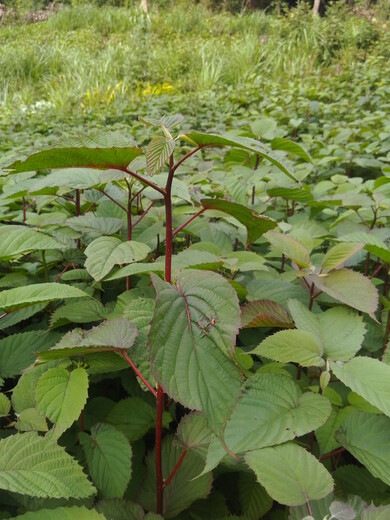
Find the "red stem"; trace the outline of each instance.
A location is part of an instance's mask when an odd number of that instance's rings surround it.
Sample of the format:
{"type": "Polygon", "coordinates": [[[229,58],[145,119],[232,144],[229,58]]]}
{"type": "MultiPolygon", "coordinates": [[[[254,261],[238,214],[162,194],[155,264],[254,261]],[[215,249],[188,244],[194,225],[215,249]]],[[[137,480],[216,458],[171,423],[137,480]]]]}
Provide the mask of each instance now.
{"type": "Polygon", "coordinates": [[[55,279],[54,282],[57,282],[67,270],[69,268],[70,264],[70,261],[61,272],[55,279]]]}
{"type": "Polygon", "coordinates": [[[345,451],[345,448],[343,447],[341,447],[333,451],[321,456],[319,459],[321,461],[332,457],[336,455],[340,454],[345,451]]]}
{"type": "Polygon", "coordinates": [[[174,230],[172,236],[174,237],[191,222],[200,215],[207,210],[205,209],[207,208],[203,208],[194,214],[182,224],[179,227],[174,230]]]}
{"type": "Polygon", "coordinates": [[[178,167],[185,161],[194,154],[205,146],[206,145],[199,145],[198,147],[192,150],[185,155],[175,164],[170,167],[172,174],[173,175],[178,167]]]}
{"type": "Polygon", "coordinates": [[[165,190],[147,179],[144,178],[136,173],[131,171],[126,168],[124,168],[120,170],[130,175],[141,182],[142,183],[154,189],[164,196],[165,196],[165,190]]]}
{"type": "Polygon", "coordinates": [[[133,225],[132,228],[134,228],[146,215],[153,206],[155,203],[155,201],[152,201],[146,209],[138,219],[133,225]]]}
{"type": "Polygon", "coordinates": [[[152,387],[139,371],[137,368],[124,351],[120,351],[120,353],[136,374],[148,389],[154,396],[155,397],[157,397],[157,394],[153,387],[152,387]]]}
{"type": "Polygon", "coordinates": [[[84,432],[83,416],[82,412],[81,411],[79,418],[79,423],[81,432],[84,432]]]}
{"type": "Polygon", "coordinates": [[[187,450],[184,450],[168,478],[163,484],[163,489],[168,486],[178,469],[184,458],[187,452],[187,450]]]}
{"type": "Polygon", "coordinates": [[[162,417],[163,411],[164,395],[162,386],[158,385],[157,390],[156,426],[155,439],[155,457],[156,475],[157,501],[156,506],[157,514],[162,514],[163,510],[163,492],[164,484],[162,474],[161,439],[162,441],[162,417]]]}
{"type": "Polygon", "coordinates": [[[103,194],[114,203],[124,211],[127,212],[127,211],[126,207],[121,204],[107,193],[105,190],[101,189],[97,190],[99,191],[103,194]]]}

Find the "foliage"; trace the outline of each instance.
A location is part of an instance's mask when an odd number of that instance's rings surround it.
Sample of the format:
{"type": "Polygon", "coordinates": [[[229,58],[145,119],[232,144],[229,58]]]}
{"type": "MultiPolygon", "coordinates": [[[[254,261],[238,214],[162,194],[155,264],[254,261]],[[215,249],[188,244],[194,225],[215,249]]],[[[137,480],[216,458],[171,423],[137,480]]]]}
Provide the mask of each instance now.
{"type": "Polygon", "coordinates": [[[293,518],[366,518],[389,514],[389,373],[387,346],[389,337],[388,218],[388,192],[377,193],[377,187],[387,186],[386,167],[379,183],[334,175],[327,181],[313,171],[313,158],[296,142],[274,137],[277,128],[271,120],[259,120],[230,136],[187,131],[182,116],[141,118],[149,137],[142,149],[116,133],[41,151],[14,161],[3,169],[1,272],[0,306],[3,324],[0,408],[1,415],[0,481],[6,501],[6,512],[28,518],[41,514],[69,514],[77,507],[86,518],[145,518],[156,513],[166,518],[262,518],[272,509],[283,508],[293,518]],[[353,488],[357,461],[367,470],[367,489],[353,488]],[[266,145],[255,138],[270,133],[266,145]],[[60,498],[80,499],[66,504],[60,498]]]}

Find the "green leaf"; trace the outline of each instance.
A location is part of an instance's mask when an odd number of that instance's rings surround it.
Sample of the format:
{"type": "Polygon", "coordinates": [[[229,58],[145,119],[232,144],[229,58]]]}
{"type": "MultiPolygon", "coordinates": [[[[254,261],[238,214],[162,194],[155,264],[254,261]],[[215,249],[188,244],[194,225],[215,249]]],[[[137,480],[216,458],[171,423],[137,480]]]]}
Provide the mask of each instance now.
{"type": "Polygon", "coordinates": [[[335,434],[338,430],[343,420],[347,417],[349,413],[353,413],[353,407],[347,407],[339,409],[335,407],[333,407],[331,414],[328,419],[327,422],[315,430],[315,435],[319,445],[320,449],[320,454],[322,455],[326,453],[329,453],[340,446],[339,442],[335,439],[335,434]]]}
{"type": "Polygon", "coordinates": [[[178,442],[180,446],[187,450],[190,449],[195,451],[200,454],[205,458],[207,453],[207,450],[212,438],[212,433],[207,424],[207,420],[205,416],[198,412],[193,412],[184,416],[181,420],[178,426],[177,431],[178,442]]]}
{"type": "Polygon", "coordinates": [[[259,482],[263,485],[270,496],[279,503],[291,506],[302,504],[309,500],[316,500],[324,497],[333,491],[333,480],[325,468],[316,458],[301,447],[292,443],[287,443],[279,446],[265,448],[246,454],[245,461],[255,473],[259,482]]]}
{"type": "Polygon", "coordinates": [[[220,433],[233,405],[238,398],[241,384],[241,373],[232,360],[233,348],[239,325],[239,306],[237,296],[228,282],[221,276],[212,272],[185,270],[178,275],[174,285],[163,282],[153,274],[152,279],[157,295],[151,329],[149,335],[149,355],[152,371],[156,379],[163,387],[165,392],[188,408],[204,412],[211,427],[220,433]]]}
{"type": "Polygon", "coordinates": [[[111,270],[115,265],[128,264],[144,260],[150,251],[149,247],[141,242],[131,241],[122,242],[120,239],[113,237],[107,237],[103,236],[96,239],[88,245],[85,251],[87,258],[85,266],[89,274],[97,281],[102,280],[111,270]]]}
{"type": "Polygon", "coordinates": [[[312,159],[308,152],[301,146],[295,142],[289,140],[284,138],[279,138],[277,137],[272,140],[270,144],[273,150],[278,150],[285,151],[289,153],[293,154],[308,162],[312,163],[312,159]]]}
{"type": "Polygon", "coordinates": [[[356,357],[346,363],[336,362],[331,362],[331,368],[336,377],[371,404],[379,409],[388,416],[390,416],[390,366],[376,359],[365,357],[356,357]]]}
{"type": "Polygon", "coordinates": [[[238,476],[238,495],[241,507],[241,511],[245,518],[249,520],[257,520],[263,517],[272,507],[273,501],[265,490],[256,480],[255,476],[251,473],[240,472],[238,476]]]}
{"type": "Polygon", "coordinates": [[[294,439],[316,429],[325,423],[331,411],[331,406],[327,398],[310,392],[303,393],[292,379],[283,375],[263,373],[260,372],[248,379],[242,387],[242,394],[225,428],[224,437],[227,447],[234,453],[240,453],[281,443],[294,439]]]}
{"type": "Polygon", "coordinates": [[[365,509],[364,509],[361,516],[361,520],[386,520],[389,518],[390,514],[390,505],[379,506],[377,507],[373,504],[372,504],[365,509]]]}
{"type": "Polygon", "coordinates": [[[295,188],[279,187],[271,188],[267,189],[267,194],[271,197],[281,197],[287,200],[292,200],[303,203],[306,203],[314,199],[308,186],[303,184],[302,188],[295,188]]]}
{"type": "Polygon", "coordinates": [[[15,376],[34,362],[37,356],[37,352],[47,349],[54,345],[60,336],[55,333],[49,333],[45,331],[31,331],[11,335],[0,340],[0,376],[7,378],[15,376]]]}
{"type": "MultiPolygon", "coordinates": [[[[164,518],[168,519],[174,517],[182,511],[186,509],[194,502],[199,499],[204,498],[209,494],[212,482],[212,476],[210,472],[195,479],[200,473],[203,467],[203,462],[195,455],[189,451],[185,456],[177,471],[169,484],[164,491],[163,512],[164,518]]],[[[156,512],[156,483],[155,460],[155,452],[153,451],[148,454],[146,461],[147,472],[138,490],[137,501],[146,509],[153,512],[156,512]]],[[[166,480],[175,466],[182,453],[182,448],[173,446],[171,436],[166,436],[162,443],[162,471],[164,480],[166,480]]]]}
{"type": "Polygon", "coordinates": [[[122,498],[131,476],[131,458],[132,454],[131,447],[124,434],[119,431],[114,427],[107,424],[98,423],[92,427],[91,436],[83,432],[79,433],[79,440],[84,449],[86,459],[91,477],[97,488],[105,498],[122,498]]]}
{"type": "Polygon", "coordinates": [[[5,225],[0,227],[0,241],[1,245],[0,258],[1,261],[12,259],[13,257],[33,251],[52,249],[62,249],[62,245],[49,236],[41,232],[33,230],[24,226],[18,225],[5,225]]]}
{"type": "Polygon", "coordinates": [[[89,146],[54,148],[41,151],[30,155],[27,159],[14,162],[7,168],[13,173],[50,169],[81,167],[87,167],[97,169],[124,169],[138,156],[142,153],[141,149],[134,147],[116,147],[114,143],[109,143],[110,136],[108,133],[106,147],[97,146],[93,142],[89,146]]]}
{"type": "Polygon", "coordinates": [[[362,466],[349,464],[340,466],[332,473],[337,487],[342,492],[344,496],[358,495],[367,502],[370,503],[373,499],[384,498],[388,497],[388,486],[379,479],[374,477],[367,469],[362,466]]]}
{"type": "Polygon", "coordinates": [[[99,520],[106,520],[106,517],[95,510],[89,510],[85,507],[57,507],[54,509],[41,509],[37,511],[29,512],[17,516],[16,519],[25,520],[99,520]]]}
{"type": "Polygon", "coordinates": [[[357,272],[347,269],[341,269],[325,275],[308,275],[307,278],[314,283],[316,287],[333,298],[360,311],[368,313],[373,318],[378,305],[378,292],[376,288],[368,278],[357,272]]]}
{"type": "MultiPolygon", "coordinates": [[[[104,422],[117,427],[115,428],[124,434],[131,443],[141,438],[151,429],[155,427],[155,422],[156,418],[155,411],[152,407],[141,398],[132,397],[117,402],[104,418],[104,422]]],[[[164,420],[164,424],[167,425],[167,418],[165,415],[164,420]]]]}
{"type": "Polygon", "coordinates": [[[18,417],[15,427],[19,432],[26,431],[48,431],[46,420],[42,415],[40,415],[36,408],[28,408],[23,410],[22,410],[18,417]]]}
{"type": "Polygon", "coordinates": [[[239,204],[222,199],[203,199],[200,201],[203,208],[221,211],[236,218],[240,223],[246,227],[248,235],[247,241],[250,243],[254,242],[262,235],[266,232],[277,227],[277,222],[271,218],[261,215],[255,211],[239,204]]]}
{"type": "Polygon", "coordinates": [[[344,243],[338,244],[328,250],[324,257],[322,261],[322,268],[328,271],[334,269],[338,269],[343,266],[345,262],[357,252],[363,248],[364,244],[362,243],[348,243],[344,243]]]}
{"type": "Polygon", "coordinates": [[[280,331],[268,337],[259,344],[251,353],[266,357],[273,360],[283,363],[293,362],[298,363],[303,366],[317,366],[321,367],[325,364],[322,358],[322,350],[318,341],[314,335],[309,332],[294,329],[292,330],[280,331]]]}
{"type": "Polygon", "coordinates": [[[86,403],[88,392],[88,376],[86,370],[82,368],[77,368],[70,372],[63,368],[53,368],[42,374],[38,382],[35,393],[35,397],[38,411],[47,417],[54,425],[50,433],[51,438],[58,439],[64,431],[68,429],[79,416],[86,403]]]}
{"type": "Polygon", "coordinates": [[[126,176],[126,173],[115,170],[98,170],[90,168],[73,168],[71,169],[62,169],[56,170],[49,174],[36,178],[29,190],[29,194],[34,194],[38,192],[41,192],[47,188],[66,187],[70,189],[86,189],[103,184],[105,184],[111,180],[120,180],[126,176]]]}
{"type": "Polygon", "coordinates": [[[180,136],[180,138],[195,146],[205,146],[220,147],[229,146],[252,152],[261,157],[266,159],[293,180],[298,181],[292,172],[271,150],[255,139],[244,137],[224,137],[213,134],[207,134],[192,132],[180,136]]]}
{"type": "Polygon", "coordinates": [[[146,167],[147,173],[151,176],[158,172],[162,167],[168,160],[170,156],[173,152],[175,148],[176,141],[173,139],[168,139],[164,137],[154,137],[147,146],[146,151],[146,167]]]}
{"type": "Polygon", "coordinates": [[[65,223],[72,229],[84,233],[88,233],[92,235],[112,235],[117,233],[123,228],[123,222],[121,219],[109,217],[97,217],[90,213],[87,214],[67,219],[65,223]]]}
{"type": "Polygon", "coordinates": [[[50,318],[50,327],[53,328],[62,326],[71,323],[87,323],[100,321],[106,317],[107,311],[102,303],[94,299],[84,299],[76,301],[71,301],[56,309],[50,318]]]}
{"type": "Polygon", "coordinates": [[[269,231],[264,237],[273,247],[282,253],[296,263],[300,267],[308,267],[310,260],[309,253],[305,246],[301,243],[286,234],[269,231]]]}
{"type": "Polygon", "coordinates": [[[11,407],[11,403],[7,396],[3,393],[0,393],[0,417],[4,417],[8,415],[11,407]]]}
{"type": "MultiPolygon", "coordinates": [[[[103,499],[98,502],[95,507],[97,511],[103,514],[106,520],[145,520],[147,516],[146,517],[142,508],[139,504],[134,503],[127,500],[110,499],[103,499]]],[[[163,520],[161,516],[156,520],[163,520]]]]}
{"type": "Polygon", "coordinates": [[[65,450],[50,439],[38,436],[35,431],[21,434],[12,435],[0,441],[0,487],[5,490],[30,496],[60,498],[84,498],[94,494],[95,490],[80,467],[65,450]]]}
{"type": "Polygon", "coordinates": [[[339,306],[317,314],[310,312],[307,307],[297,300],[291,299],[288,303],[288,307],[297,327],[314,335],[321,346],[325,357],[332,360],[337,360],[346,361],[352,358],[360,349],[364,339],[365,327],[362,317],[350,310],[339,306]]]}
{"type": "Polygon", "coordinates": [[[362,464],[369,470],[371,474],[380,479],[388,485],[390,485],[390,439],[389,435],[390,427],[390,419],[387,417],[357,411],[348,415],[341,425],[341,429],[336,434],[336,439],[362,464]]]}
{"type": "Polygon", "coordinates": [[[3,330],[14,325],[24,321],[38,313],[44,309],[49,303],[42,303],[44,304],[33,305],[13,312],[5,316],[0,319],[0,330],[3,330]]]}
{"type": "Polygon", "coordinates": [[[242,328],[267,327],[271,327],[290,328],[294,326],[292,319],[288,312],[286,311],[278,304],[269,300],[254,300],[244,305],[241,309],[241,324],[242,328]]]}
{"type": "Polygon", "coordinates": [[[34,284],[23,287],[20,287],[0,292],[0,309],[7,312],[39,303],[47,302],[71,298],[89,297],[89,295],[83,291],[75,287],[61,284],[59,283],[44,283],[40,284],[34,284]]]}

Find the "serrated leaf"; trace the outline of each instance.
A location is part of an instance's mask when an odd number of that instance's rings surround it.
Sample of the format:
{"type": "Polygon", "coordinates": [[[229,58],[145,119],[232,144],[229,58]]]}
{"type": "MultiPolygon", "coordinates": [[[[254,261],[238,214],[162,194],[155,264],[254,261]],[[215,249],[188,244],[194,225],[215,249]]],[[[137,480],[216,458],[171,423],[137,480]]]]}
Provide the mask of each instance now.
{"type": "Polygon", "coordinates": [[[14,325],[24,321],[38,313],[44,309],[47,305],[47,302],[42,304],[34,305],[15,311],[4,316],[0,320],[0,330],[4,330],[14,325]]]}
{"type": "Polygon", "coordinates": [[[339,360],[346,361],[352,358],[360,349],[364,339],[365,327],[362,317],[350,310],[340,306],[331,308],[324,312],[314,314],[307,309],[307,307],[297,300],[291,299],[288,303],[288,307],[298,329],[306,331],[314,335],[322,347],[324,356],[332,360],[339,360]]]}
{"type": "Polygon", "coordinates": [[[363,248],[364,244],[362,243],[342,243],[334,246],[328,250],[324,257],[322,261],[322,268],[328,271],[334,269],[338,269],[343,266],[346,261],[357,252],[363,248]]]}
{"type": "Polygon", "coordinates": [[[67,219],[65,223],[72,229],[84,233],[88,233],[92,235],[112,235],[118,233],[123,226],[123,222],[121,219],[109,217],[97,217],[90,213],[87,214],[67,219]]]}
{"type": "Polygon", "coordinates": [[[246,454],[245,461],[255,473],[259,481],[265,488],[270,496],[280,503],[292,506],[302,504],[309,500],[316,500],[324,497],[333,491],[333,481],[331,476],[320,462],[311,454],[298,445],[291,443],[287,443],[279,446],[260,449],[246,454]]]}
{"type": "MultiPolygon", "coordinates": [[[[142,508],[139,504],[134,503],[127,500],[111,499],[103,499],[98,502],[95,507],[97,511],[103,514],[106,520],[145,520],[148,515],[145,516],[144,512],[142,508]]],[[[158,519],[163,520],[162,517],[158,517],[158,519]]]]}
{"type": "Polygon", "coordinates": [[[62,169],[56,170],[42,177],[38,177],[33,180],[35,181],[29,189],[29,194],[33,194],[45,191],[49,188],[66,187],[70,189],[86,189],[103,184],[113,180],[120,180],[127,174],[116,170],[104,170],[100,171],[92,168],[73,168],[71,169],[62,169]]]}
{"type": "Polygon", "coordinates": [[[378,408],[385,414],[390,417],[390,366],[376,359],[365,357],[356,357],[346,363],[336,362],[331,362],[331,368],[336,377],[340,379],[343,383],[367,401],[372,405],[378,408]]]}
{"type": "Polygon", "coordinates": [[[45,417],[44,417],[38,412],[36,408],[29,408],[22,410],[18,417],[15,427],[19,432],[26,431],[47,431],[48,429],[45,417]]]}
{"type": "Polygon", "coordinates": [[[25,520],[99,520],[106,520],[106,517],[95,510],[90,510],[85,507],[57,507],[54,509],[41,509],[37,511],[31,511],[15,517],[16,519],[25,520]]]}
{"type": "Polygon", "coordinates": [[[147,173],[151,176],[158,172],[162,167],[168,160],[170,156],[173,152],[175,148],[176,141],[173,139],[168,139],[164,137],[154,137],[147,146],[146,151],[146,165],[147,173]]]}
{"type": "Polygon", "coordinates": [[[207,420],[205,416],[198,412],[192,412],[192,413],[185,415],[180,422],[177,429],[178,444],[185,449],[189,449],[194,450],[205,457],[212,438],[212,433],[207,424],[207,420]]]}
{"type": "Polygon", "coordinates": [[[390,505],[379,506],[377,507],[373,504],[372,504],[362,511],[361,520],[386,520],[389,518],[390,514],[390,505]]]}
{"type": "Polygon", "coordinates": [[[80,467],[64,449],[56,444],[53,440],[38,436],[35,431],[21,434],[12,435],[0,441],[0,487],[5,490],[30,496],[60,498],[84,498],[93,494],[95,490],[80,467]]]}
{"type": "Polygon", "coordinates": [[[315,435],[319,445],[321,455],[329,453],[340,446],[339,442],[335,439],[335,434],[338,430],[343,420],[347,417],[349,413],[353,413],[353,407],[347,407],[339,409],[335,407],[332,410],[331,414],[325,424],[324,424],[315,430],[315,435]]]}
{"type": "Polygon", "coordinates": [[[310,191],[309,187],[307,185],[303,185],[302,188],[298,188],[276,187],[267,189],[267,194],[271,197],[281,197],[287,200],[292,200],[303,203],[306,203],[313,200],[313,196],[310,191]]]}
{"type": "Polygon", "coordinates": [[[293,320],[287,311],[286,311],[278,304],[269,300],[254,300],[244,305],[241,309],[241,324],[242,328],[267,327],[271,327],[290,328],[294,326],[293,320]]]}
{"type": "Polygon", "coordinates": [[[310,261],[309,252],[303,244],[286,234],[269,231],[264,236],[265,239],[270,242],[272,246],[293,261],[300,267],[307,267],[310,261]]]}
{"type": "Polygon", "coordinates": [[[340,430],[336,435],[336,439],[360,462],[369,470],[371,474],[390,485],[390,419],[387,417],[357,411],[348,415],[346,419],[342,422],[340,430]]]}
{"type": "MultiPolygon", "coordinates": [[[[164,491],[163,512],[164,518],[168,519],[174,517],[182,511],[186,509],[195,501],[199,499],[204,498],[209,494],[212,482],[212,477],[211,473],[206,474],[195,479],[201,472],[203,465],[202,461],[189,451],[184,458],[180,466],[169,484],[164,491]]],[[[150,511],[156,511],[156,486],[155,455],[154,450],[148,454],[146,461],[147,471],[138,491],[137,501],[146,509],[150,511]]],[[[172,442],[172,438],[169,436],[164,438],[162,445],[162,468],[163,478],[166,480],[175,466],[179,458],[182,454],[182,448],[173,446],[172,442]]]]}
{"type": "Polygon", "coordinates": [[[225,137],[213,134],[207,134],[192,132],[179,136],[184,140],[193,145],[202,147],[206,146],[219,147],[229,146],[245,150],[254,153],[259,156],[266,159],[293,180],[298,181],[292,172],[270,149],[254,139],[243,137],[225,137]]]}
{"type": "Polygon", "coordinates": [[[257,482],[255,477],[253,474],[249,473],[240,472],[238,476],[238,495],[241,507],[241,511],[245,518],[249,520],[258,520],[264,516],[272,507],[273,501],[264,488],[257,482]]]}
{"type": "Polygon", "coordinates": [[[307,278],[314,283],[316,287],[333,298],[360,311],[365,312],[373,317],[378,305],[378,292],[376,288],[368,278],[357,272],[347,269],[341,269],[331,272],[325,276],[313,275],[308,275],[307,278]]]}
{"type": "Polygon", "coordinates": [[[87,323],[100,321],[106,317],[107,311],[103,304],[94,299],[85,299],[81,300],[69,302],[56,309],[50,318],[50,327],[52,328],[64,325],[70,323],[87,323]]]}
{"type": "Polygon", "coordinates": [[[324,362],[322,358],[322,349],[315,336],[309,332],[301,330],[294,329],[292,330],[280,331],[268,337],[259,344],[251,353],[261,356],[283,363],[293,362],[298,363],[302,366],[323,366],[324,362]]]}
{"type": "Polygon", "coordinates": [[[63,368],[53,368],[44,373],[39,379],[35,392],[35,397],[38,411],[47,417],[54,425],[49,435],[54,439],[58,439],[65,430],[68,429],[79,416],[86,403],[88,392],[88,376],[86,370],[82,368],[77,368],[70,372],[63,368]]]}
{"type": "Polygon", "coordinates": [[[246,381],[242,388],[242,395],[234,409],[225,429],[224,438],[226,445],[235,454],[286,442],[316,429],[325,423],[331,411],[331,406],[327,398],[310,392],[302,393],[297,384],[289,377],[276,374],[258,373],[246,381]]]}
{"type": "Polygon", "coordinates": [[[167,115],[162,117],[162,124],[165,128],[170,129],[178,125],[184,120],[184,116],[181,114],[174,114],[170,115],[167,115]]]}
{"type": "Polygon", "coordinates": [[[48,349],[56,343],[60,337],[55,333],[48,333],[44,331],[32,331],[14,334],[0,340],[0,376],[5,377],[12,377],[18,374],[33,363],[39,351],[48,349]]]}
{"type": "Polygon", "coordinates": [[[293,154],[301,158],[307,162],[312,163],[312,159],[308,152],[300,145],[297,143],[287,139],[278,137],[275,137],[270,144],[273,150],[278,150],[285,151],[289,153],[293,154]]]}
{"type": "Polygon", "coordinates": [[[83,432],[79,433],[79,439],[85,453],[86,459],[91,477],[97,488],[105,498],[122,498],[131,476],[131,460],[132,454],[131,447],[124,434],[119,431],[114,427],[107,424],[98,423],[92,427],[91,435],[83,432]]]}
{"type": "Polygon", "coordinates": [[[20,225],[5,225],[0,227],[0,260],[2,261],[11,259],[16,256],[30,252],[39,250],[56,249],[61,249],[64,247],[51,237],[42,232],[33,230],[27,227],[20,225]]]}
{"type": "Polygon", "coordinates": [[[174,285],[163,282],[153,274],[152,279],[157,295],[154,314],[148,340],[149,344],[149,355],[152,371],[156,379],[164,388],[165,392],[188,408],[204,412],[212,428],[220,433],[234,403],[238,399],[241,382],[241,373],[232,360],[232,351],[239,325],[239,308],[237,296],[227,281],[221,276],[212,272],[185,270],[178,275],[174,285]]]}
{"type": "Polygon", "coordinates": [[[83,291],[75,287],[61,284],[59,283],[44,283],[40,284],[34,284],[23,287],[20,287],[0,292],[0,309],[7,312],[39,303],[47,302],[71,298],[89,297],[89,295],[83,291]]]}
{"type": "Polygon", "coordinates": [[[379,479],[374,477],[367,469],[362,466],[349,464],[340,466],[333,472],[333,475],[337,488],[342,491],[344,496],[349,496],[358,495],[368,503],[372,501],[373,499],[384,498],[388,495],[388,488],[386,484],[379,479]]]}
{"type": "Polygon", "coordinates": [[[11,173],[26,172],[39,170],[65,168],[82,167],[87,167],[97,169],[124,169],[138,156],[142,153],[141,149],[134,147],[116,147],[114,142],[109,144],[109,135],[104,147],[97,146],[93,143],[89,146],[72,147],[54,148],[38,152],[31,155],[26,160],[19,160],[6,167],[11,173]]]}
{"type": "Polygon", "coordinates": [[[246,226],[248,238],[247,237],[248,244],[254,242],[262,235],[266,232],[277,227],[277,222],[271,218],[261,215],[255,211],[239,204],[222,199],[201,199],[201,206],[207,209],[212,209],[220,211],[232,216],[236,219],[243,225],[246,226]]]}
{"type": "Polygon", "coordinates": [[[0,393],[0,417],[4,417],[8,415],[11,407],[11,403],[7,396],[3,393],[0,393]]]}
{"type": "Polygon", "coordinates": [[[111,270],[115,265],[128,264],[144,260],[150,251],[149,247],[141,242],[131,241],[122,242],[120,239],[113,237],[107,237],[103,236],[96,239],[88,245],[85,251],[87,258],[85,266],[89,274],[97,281],[102,280],[111,270]]]}
{"type": "MultiPolygon", "coordinates": [[[[155,427],[155,422],[156,418],[155,411],[150,405],[140,398],[132,397],[120,401],[113,406],[113,407],[105,417],[104,422],[114,426],[125,435],[130,442],[133,442],[141,438],[151,429],[155,427]]],[[[167,425],[166,416],[164,419],[164,424],[167,425]]]]}

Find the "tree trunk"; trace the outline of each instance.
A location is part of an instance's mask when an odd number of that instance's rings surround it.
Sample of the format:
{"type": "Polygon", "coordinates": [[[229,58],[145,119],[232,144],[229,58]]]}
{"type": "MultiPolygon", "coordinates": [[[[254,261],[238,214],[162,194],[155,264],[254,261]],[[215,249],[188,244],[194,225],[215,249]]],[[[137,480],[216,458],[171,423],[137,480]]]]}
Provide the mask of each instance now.
{"type": "Polygon", "coordinates": [[[148,13],[148,0],[141,0],[141,9],[142,9],[144,13],[148,13]]]}
{"type": "Polygon", "coordinates": [[[319,13],[319,11],[321,0],[314,0],[313,8],[312,12],[313,14],[313,16],[317,16],[319,13]]]}

